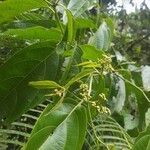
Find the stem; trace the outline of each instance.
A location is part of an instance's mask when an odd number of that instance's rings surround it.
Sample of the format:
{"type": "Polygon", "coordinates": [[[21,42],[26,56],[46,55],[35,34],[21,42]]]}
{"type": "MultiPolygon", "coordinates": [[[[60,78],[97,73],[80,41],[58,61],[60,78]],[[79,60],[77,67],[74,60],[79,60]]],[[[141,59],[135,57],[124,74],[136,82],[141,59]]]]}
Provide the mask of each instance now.
{"type": "Polygon", "coordinates": [[[98,6],[97,11],[96,23],[97,27],[99,27],[100,15],[100,11],[101,7],[100,4],[101,2],[101,6],[102,5],[102,1],[100,2],[99,0],[99,4],[97,4],[97,8],[98,6]]]}
{"type": "Polygon", "coordinates": [[[83,100],[77,96],[72,92],[71,92],[68,90],[67,89],[68,93],[72,94],[75,98],[81,101],[83,100]]]}
{"type": "Polygon", "coordinates": [[[49,9],[55,14],[55,12],[52,8],[52,4],[47,0],[43,0],[47,3],[49,9]]]}
{"type": "Polygon", "coordinates": [[[64,92],[63,95],[53,108],[52,108],[50,112],[58,108],[63,101],[66,95],[66,92],[64,92]]]}
{"type": "Polygon", "coordinates": [[[57,0],[55,4],[58,4],[60,0],[57,0]]]}
{"type": "Polygon", "coordinates": [[[71,65],[73,61],[74,54],[76,50],[77,46],[77,44],[75,44],[73,53],[71,57],[70,56],[69,61],[63,74],[61,80],[61,82],[64,82],[66,80],[71,67],[71,65]]]}
{"type": "Polygon", "coordinates": [[[59,0],[56,1],[55,5],[51,4],[48,0],[44,0],[47,4],[49,9],[54,13],[56,21],[57,21],[58,26],[59,26],[62,33],[63,35],[64,33],[64,31],[59,19],[59,17],[57,12],[56,7],[59,1],[59,0]],[[54,9],[55,10],[52,9],[53,7],[54,9]]]}
{"type": "Polygon", "coordinates": [[[62,33],[63,34],[64,34],[64,30],[61,24],[58,14],[56,10],[56,6],[54,9],[55,14],[55,18],[57,22],[58,26],[59,26],[62,33]]]}
{"type": "Polygon", "coordinates": [[[92,74],[91,74],[89,86],[88,96],[92,95],[91,94],[92,88],[93,76],[92,74]]]}

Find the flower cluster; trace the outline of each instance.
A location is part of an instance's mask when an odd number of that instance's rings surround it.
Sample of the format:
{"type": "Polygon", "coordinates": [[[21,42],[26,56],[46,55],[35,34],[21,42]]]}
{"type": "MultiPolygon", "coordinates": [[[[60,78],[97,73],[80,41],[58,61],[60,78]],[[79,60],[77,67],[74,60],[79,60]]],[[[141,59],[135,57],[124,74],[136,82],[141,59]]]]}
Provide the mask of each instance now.
{"type": "Polygon", "coordinates": [[[98,68],[103,72],[109,72],[114,71],[113,66],[112,68],[111,61],[112,63],[111,57],[107,56],[108,55],[103,55],[103,58],[102,59],[98,59],[99,68],[98,66],[98,68]]]}
{"type": "Polygon", "coordinates": [[[59,89],[61,90],[55,89],[54,91],[56,96],[62,97],[61,96],[63,95],[64,91],[64,89],[59,89]]]}
{"type": "Polygon", "coordinates": [[[99,97],[100,99],[96,101],[90,101],[91,105],[96,108],[98,112],[102,113],[111,114],[110,110],[108,110],[110,109],[105,106],[103,106],[102,102],[105,101],[107,101],[106,97],[104,93],[100,94],[99,93],[99,97]]]}
{"type": "Polygon", "coordinates": [[[44,95],[49,97],[50,95],[50,97],[53,96],[57,96],[62,97],[64,92],[66,91],[63,89],[54,89],[54,92],[51,94],[44,95]]]}
{"type": "Polygon", "coordinates": [[[81,89],[80,95],[82,96],[83,100],[88,101],[90,98],[91,100],[91,97],[89,93],[89,88],[87,84],[83,84],[83,82],[80,86],[80,91],[81,89]]]}

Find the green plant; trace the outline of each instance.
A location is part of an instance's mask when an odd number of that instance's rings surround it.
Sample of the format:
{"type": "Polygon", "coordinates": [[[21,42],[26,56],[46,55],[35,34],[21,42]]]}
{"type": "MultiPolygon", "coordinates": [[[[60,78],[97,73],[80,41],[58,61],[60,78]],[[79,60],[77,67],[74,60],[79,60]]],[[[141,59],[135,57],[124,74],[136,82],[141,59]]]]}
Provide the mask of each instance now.
{"type": "MultiPolygon", "coordinates": [[[[145,114],[148,110],[150,102],[148,93],[142,89],[142,85],[136,82],[137,72],[128,69],[128,62],[120,63],[117,59],[117,55],[114,57],[113,47],[111,43],[115,30],[115,25],[112,19],[108,15],[103,16],[90,14],[89,8],[93,7],[100,8],[99,3],[94,0],[88,1],[78,0],[62,1],[32,0],[28,1],[14,0],[7,0],[0,3],[0,17],[1,31],[0,36],[3,37],[9,36],[22,41],[23,48],[15,51],[4,61],[0,67],[0,120],[1,118],[0,143],[1,149],[9,148],[30,150],[43,149],[59,150],[68,149],[76,150],[83,149],[118,149],[123,148],[128,149],[132,149],[134,141],[131,133],[128,134],[118,122],[119,122],[113,112],[120,112],[124,109],[125,116],[132,107],[132,101],[138,109],[137,116],[138,122],[136,126],[138,131],[142,131],[145,127],[145,114]],[[22,116],[25,117],[25,121],[18,118],[22,116]],[[43,102],[45,109],[40,109],[39,106],[43,106],[43,102]],[[18,146],[7,145],[8,142],[18,146]],[[12,134],[19,129],[15,136],[12,134]]],[[[149,137],[148,128],[142,140],[146,142],[149,137]]],[[[137,149],[139,142],[135,142],[134,149],[137,149]]]]}

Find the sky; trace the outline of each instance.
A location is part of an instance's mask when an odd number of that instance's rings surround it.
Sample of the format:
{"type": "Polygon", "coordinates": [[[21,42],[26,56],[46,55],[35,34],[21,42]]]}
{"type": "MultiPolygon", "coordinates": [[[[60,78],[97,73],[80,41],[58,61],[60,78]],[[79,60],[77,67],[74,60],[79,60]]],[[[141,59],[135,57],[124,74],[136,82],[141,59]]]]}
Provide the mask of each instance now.
{"type": "MultiPolygon", "coordinates": [[[[135,7],[137,6],[137,8],[140,8],[140,6],[143,1],[144,0],[133,0],[133,3],[136,5],[133,6],[130,4],[129,3],[130,0],[116,0],[118,5],[122,5],[123,3],[125,10],[126,8],[127,13],[130,13],[135,11],[135,7]]],[[[146,3],[149,8],[150,8],[150,0],[145,0],[146,3]]]]}

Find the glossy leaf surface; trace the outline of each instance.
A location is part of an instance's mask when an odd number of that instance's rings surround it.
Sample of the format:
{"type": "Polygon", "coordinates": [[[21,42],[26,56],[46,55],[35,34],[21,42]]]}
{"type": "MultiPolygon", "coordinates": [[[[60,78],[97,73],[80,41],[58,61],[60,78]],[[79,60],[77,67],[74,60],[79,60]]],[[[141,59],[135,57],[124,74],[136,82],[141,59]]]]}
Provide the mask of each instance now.
{"type": "Polygon", "coordinates": [[[46,5],[46,3],[42,0],[7,0],[3,2],[0,2],[0,24],[8,21],[13,19],[17,16],[26,11],[37,8],[41,7],[45,7],[46,5]]]}
{"type": "Polygon", "coordinates": [[[55,29],[48,29],[43,27],[37,26],[36,27],[32,27],[23,29],[9,29],[8,31],[4,32],[4,35],[11,35],[21,39],[34,40],[42,40],[40,41],[47,40],[55,40],[59,41],[61,38],[61,32],[59,30],[55,29]]]}
{"type": "Polygon", "coordinates": [[[37,94],[40,93],[34,89],[33,88],[28,86],[29,81],[48,79],[55,79],[55,77],[57,69],[58,61],[58,57],[55,52],[55,47],[56,43],[54,42],[42,42],[44,43],[40,43],[33,45],[32,45],[18,52],[13,56],[4,64],[0,67],[0,94],[1,92],[0,99],[0,118],[6,118],[6,120],[10,122],[15,119],[22,113],[27,109],[38,103],[38,98],[37,94]]]}
{"type": "Polygon", "coordinates": [[[94,36],[90,38],[89,43],[90,44],[94,45],[97,49],[103,50],[107,50],[108,49],[110,44],[110,40],[109,29],[106,22],[103,22],[100,26],[97,31],[94,35],[94,36]]]}
{"type": "Polygon", "coordinates": [[[71,102],[65,102],[61,104],[57,107],[48,106],[38,120],[32,132],[28,142],[24,148],[25,149],[30,149],[37,150],[35,149],[48,150],[57,150],[55,149],[62,150],[67,150],[71,149],[74,150],[78,150],[82,147],[85,135],[86,125],[86,112],[84,108],[80,105],[71,103],[72,99],[67,99],[71,102]]]}
{"type": "Polygon", "coordinates": [[[95,0],[70,0],[68,6],[67,7],[72,13],[75,17],[77,17],[81,15],[82,15],[82,12],[83,14],[86,9],[87,11],[87,8],[91,7],[94,3],[95,0]]]}

